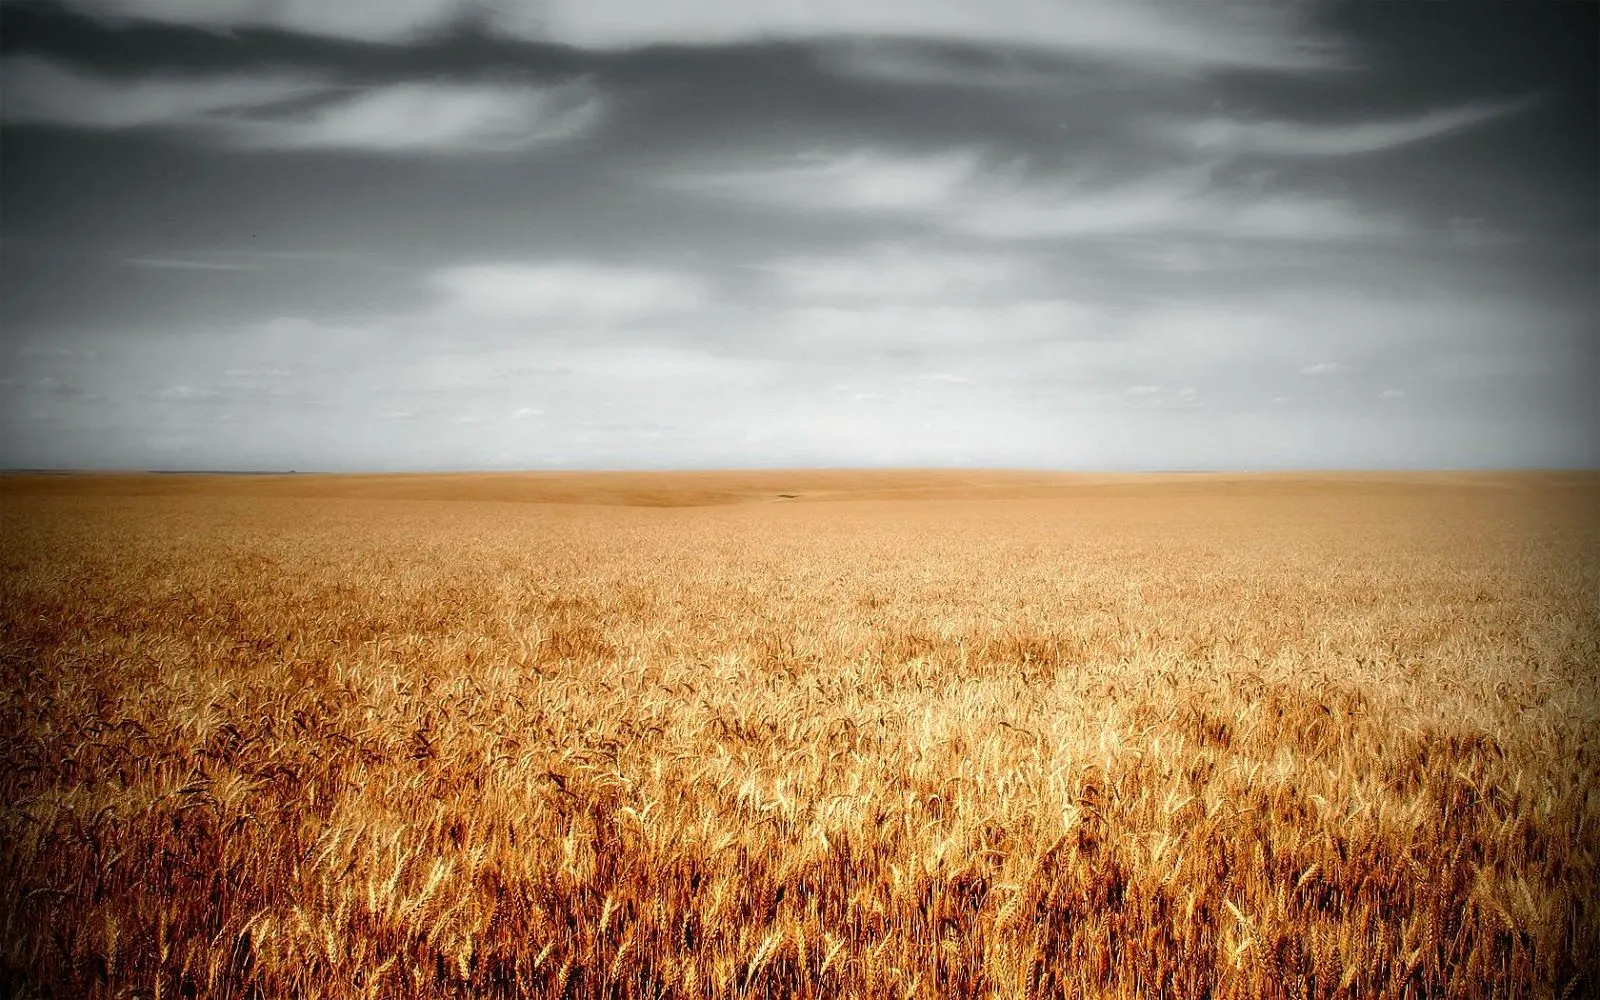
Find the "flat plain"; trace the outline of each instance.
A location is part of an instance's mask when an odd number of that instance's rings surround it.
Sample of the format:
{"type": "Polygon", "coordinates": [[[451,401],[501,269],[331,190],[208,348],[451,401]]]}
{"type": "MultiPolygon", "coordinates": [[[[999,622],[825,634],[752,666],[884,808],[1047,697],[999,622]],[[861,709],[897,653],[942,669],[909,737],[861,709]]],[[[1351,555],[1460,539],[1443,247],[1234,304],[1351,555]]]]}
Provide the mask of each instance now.
{"type": "Polygon", "coordinates": [[[421,476],[15,475],[0,477],[0,909],[0,984],[6,995],[69,997],[1578,997],[1600,989],[1600,473],[1079,475],[987,472],[761,472],[421,476]]]}

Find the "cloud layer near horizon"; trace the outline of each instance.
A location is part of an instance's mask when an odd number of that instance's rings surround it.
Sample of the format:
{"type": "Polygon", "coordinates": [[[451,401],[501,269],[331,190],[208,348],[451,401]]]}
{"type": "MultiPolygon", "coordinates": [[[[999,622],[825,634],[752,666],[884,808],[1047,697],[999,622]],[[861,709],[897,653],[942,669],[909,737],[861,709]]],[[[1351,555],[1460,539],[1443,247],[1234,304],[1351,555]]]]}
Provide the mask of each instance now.
{"type": "Polygon", "coordinates": [[[903,464],[1083,467],[1561,465],[1600,460],[1588,426],[1597,304],[1585,271],[1597,257],[1592,143],[1571,130],[1594,106],[1538,60],[1467,86],[1456,55],[1407,47],[1402,33],[1339,31],[1333,8],[1243,4],[1206,20],[1165,4],[999,4],[879,2],[740,5],[552,4],[536,19],[531,5],[238,3],[73,0],[9,27],[3,74],[7,169],[4,458],[7,464],[336,468],[903,464]]]}

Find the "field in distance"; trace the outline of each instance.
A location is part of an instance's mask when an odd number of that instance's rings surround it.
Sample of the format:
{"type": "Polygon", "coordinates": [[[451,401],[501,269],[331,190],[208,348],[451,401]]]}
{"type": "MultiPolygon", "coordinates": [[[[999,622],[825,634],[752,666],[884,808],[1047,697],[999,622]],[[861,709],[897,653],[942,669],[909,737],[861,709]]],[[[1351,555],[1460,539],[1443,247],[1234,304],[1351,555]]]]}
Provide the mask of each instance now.
{"type": "Polygon", "coordinates": [[[727,472],[381,476],[80,474],[0,476],[0,878],[0,992],[20,996],[375,997],[1581,997],[1600,987],[1600,523],[1600,475],[1588,473],[1072,475],[1026,472],[727,472]]]}

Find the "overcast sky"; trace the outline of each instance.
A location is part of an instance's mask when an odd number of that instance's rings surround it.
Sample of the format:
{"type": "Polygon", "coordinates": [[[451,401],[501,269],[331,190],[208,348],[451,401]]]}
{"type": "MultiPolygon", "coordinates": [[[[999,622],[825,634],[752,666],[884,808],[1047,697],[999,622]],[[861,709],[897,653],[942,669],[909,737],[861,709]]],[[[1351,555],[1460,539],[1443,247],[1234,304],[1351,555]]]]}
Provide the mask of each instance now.
{"type": "Polygon", "coordinates": [[[0,465],[19,467],[362,469],[948,465],[1106,469],[1600,466],[1593,393],[1600,350],[1600,6],[1589,3],[1173,3],[1138,0],[0,0],[3,94],[0,337],[0,465]]]}

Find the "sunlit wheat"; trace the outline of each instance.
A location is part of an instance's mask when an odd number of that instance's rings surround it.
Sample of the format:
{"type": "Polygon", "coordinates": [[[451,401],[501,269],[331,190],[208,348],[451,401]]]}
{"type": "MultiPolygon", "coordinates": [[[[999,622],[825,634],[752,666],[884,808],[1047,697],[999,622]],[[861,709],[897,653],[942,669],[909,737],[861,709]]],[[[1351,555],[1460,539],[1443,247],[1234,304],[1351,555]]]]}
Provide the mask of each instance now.
{"type": "Polygon", "coordinates": [[[1600,910],[1593,901],[1600,837],[1600,548],[1594,476],[1156,478],[897,480],[884,473],[612,479],[583,505],[582,476],[534,482],[519,504],[514,481],[182,483],[5,481],[1,558],[4,924],[0,972],[6,994],[66,997],[1266,997],[1585,996],[1599,986],[1600,910]]]}

